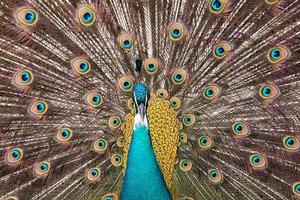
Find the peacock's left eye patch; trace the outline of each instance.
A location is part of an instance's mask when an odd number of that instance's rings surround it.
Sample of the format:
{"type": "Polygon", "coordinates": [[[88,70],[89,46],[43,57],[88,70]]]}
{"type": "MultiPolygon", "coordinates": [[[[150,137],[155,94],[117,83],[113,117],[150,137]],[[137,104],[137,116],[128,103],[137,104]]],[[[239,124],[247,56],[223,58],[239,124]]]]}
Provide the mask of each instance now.
{"type": "Polygon", "coordinates": [[[245,137],[249,135],[250,134],[250,130],[248,125],[247,123],[242,121],[238,121],[238,122],[233,123],[232,128],[232,130],[235,136],[238,137],[245,137]]]}
{"type": "Polygon", "coordinates": [[[220,59],[225,58],[228,54],[231,48],[229,44],[225,42],[222,42],[214,46],[213,51],[213,56],[218,59],[220,59]]]}
{"type": "Polygon", "coordinates": [[[118,200],[118,196],[117,195],[113,193],[108,193],[110,194],[106,194],[102,196],[101,200],[118,200]]]}
{"type": "Polygon", "coordinates": [[[210,12],[215,14],[219,14],[223,12],[227,5],[227,0],[210,0],[209,4],[209,8],[210,12]]]}
{"type": "Polygon", "coordinates": [[[35,101],[31,104],[29,108],[29,112],[36,116],[42,117],[40,116],[42,116],[46,113],[48,109],[48,105],[45,101],[41,100],[37,100],[35,101]]]}
{"type": "Polygon", "coordinates": [[[213,145],[213,141],[211,137],[206,135],[203,135],[199,137],[198,140],[198,144],[200,148],[205,149],[210,149],[213,145]]]}
{"type": "Polygon", "coordinates": [[[300,197],[300,182],[295,182],[292,186],[293,193],[297,196],[300,197]]]}
{"type": "Polygon", "coordinates": [[[250,165],[254,170],[262,170],[266,168],[267,166],[267,160],[260,154],[254,154],[250,155],[249,159],[250,165]]]}
{"type": "Polygon", "coordinates": [[[192,114],[188,114],[184,116],[183,119],[183,123],[184,125],[190,127],[188,126],[192,126],[195,122],[195,116],[192,114]]]}
{"type": "Polygon", "coordinates": [[[121,78],[120,78],[118,82],[118,85],[121,90],[125,92],[127,92],[132,91],[133,87],[133,81],[129,76],[125,76],[121,78]]]}
{"type": "Polygon", "coordinates": [[[223,180],[223,176],[221,172],[219,170],[215,169],[209,169],[208,171],[208,175],[209,181],[213,184],[220,184],[223,180]]]}
{"type": "Polygon", "coordinates": [[[85,98],[85,100],[86,104],[92,107],[93,108],[97,108],[103,105],[104,101],[103,102],[103,97],[98,93],[93,92],[88,94],[87,94],[85,98]]]}
{"type": "Polygon", "coordinates": [[[208,84],[204,89],[203,93],[203,97],[208,100],[212,100],[219,96],[220,92],[221,91],[219,86],[215,84],[208,84]]]}
{"type": "Polygon", "coordinates": [[[91,181],[96,181],[100,180],[101,175],[101,171],[100,168],[96,167],[89,169],[86,174],[87,179],[91,181]]]}
{"type": "Polygon", "coordinates": [[[279,89],[276,85],[270,84],[264,84],[264,85],[260,87],[259,92],[260,97],[264,99],[271,99],[276,97],[280,94],[279,89]]]}
{"type": "Polygon", "coordinates": [[[115,166],[117,167],[122,165],[123,162],[122,157],[120,154],[113,154],[111,158],[111,163],[115,166]]]}
{"type": "Polygon", "coordinates": [[[23,158],[24,153],[22,149],[18,148],[14,148],[10,150],[6,153],[6,161],[10,163],[16,163],[22,160],[23,158]]]}
{"type": "Polygon", "coordinates": [[[186,172],[191,170],[192,166],[192,165],[191,161],[187,159],[184,159],[180,161],[179,166],[179,167],[181,170],[186,172]]]}
{"type": "Polygon", "coordinates": [[[109,127],[112,129],[116,129],[116,128],[120,127],[121,123],[121,118],[117,116],[111,116],[108,121],[109,127]]]}
{"type": "Polygon", "coordinates": [[[77,12],[78,17],[80,24],[87,27],[91,26],[95,23],[96,17],[96,15],[94,11],[91,7],[85,6],[83,6],[79,8],[77,12]]]}
{"type": "Polygon", "coordinates": [[[25,70],[21,70],[15,73],[17,74],[14,75],[13,82],[14,84],[18,86],[29,86],[33,81],[33,75],[31,71],[26,69],[25,70]]]}
{"type": "Polygon", "coordinates": [[[51,166],[49,162],[45,161],[42,162],[38,163],[37,163],[34,168],[34,174],[38,176],[42,176],[48,174],[49,171],[51,166]]]}
{"type": "Polygon", "coordinates": [[[282,46],[279,46],[271,48],[268,52],[267,57],[270,63],[275,64],[283,61],[289,57],[290,53],[288,49],[286,47],[282,46]]]}
{"type": "Polygon", "coordinates": [[[123,34],[118,37],[118,43],[121,48],[127,50],[131,50],[133,46],[133,38],[131,34],[125,33],[127,34],[123,34]]]}
{"type": "Polygon", "coordinates": [[[55,139],[59,142],[65,143],[66,142],[70,141],[73,136],[73,131],[69,128],[62,128],[58,130],[56,134],[55,139]]]}
{"type": "Polygon", "coordinates": [[[299,150],[300,146],[300,143],[298,138],[290,135],[288,135],[284,137],[283,140],[283,144],[286,149],[290,151],[295,151],[299,150]]]}
{"type": "Polygon", "coordinates": [[[172,81],[175,85],[179,85],[183,84],[186,80],[187,78],[187,74],[185,70],[181,69],[179,69],[179,68],[175,70],[172,75],[172,81]]]}
{"type": "Polygon", "coordinates": [[[175,22],[177,23],[174,23],[170,25],[169,24],[168,33],[169,39],[173,41],[178,41],[183,39],[186,33],[186,30],[183,24],[181,23],[175,22]]]}
{"type": "Polygon", "coordinates": [[[80,58],[75,58],[75,59],[71,61],[71,64],[73,69],[77,74],[84,75],[89,73],[91,69],[91,65],[90,64],[86,59],[80,58]]]}
{"type": "Polygon", "coordinates": [[[29,8],[21,8],[17,10],[16,15],[17,21],[22,25],[28,28],[32,27],[33,26],[38,22],[39,16],[37,12],[33,9],[29,8]]]}

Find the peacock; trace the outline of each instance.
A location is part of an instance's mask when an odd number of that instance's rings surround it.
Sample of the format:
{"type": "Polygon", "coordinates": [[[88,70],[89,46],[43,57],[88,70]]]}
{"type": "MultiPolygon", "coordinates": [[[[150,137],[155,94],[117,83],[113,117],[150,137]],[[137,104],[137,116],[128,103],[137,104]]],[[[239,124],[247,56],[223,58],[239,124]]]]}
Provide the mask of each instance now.
{"type": "Polygon", "coordinates": [[[73,200],[77,199],[96,200],[257,200],[283,200],[300,199],[300,0],[0,0],[0,200],[73,200]]]}

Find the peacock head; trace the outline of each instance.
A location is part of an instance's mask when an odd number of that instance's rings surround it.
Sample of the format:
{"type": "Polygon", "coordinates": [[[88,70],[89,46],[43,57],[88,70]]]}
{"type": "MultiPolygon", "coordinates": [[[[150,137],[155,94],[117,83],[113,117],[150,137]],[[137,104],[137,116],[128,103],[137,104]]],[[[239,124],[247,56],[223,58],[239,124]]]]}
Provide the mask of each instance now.
{"type": "Polygon", "coordinates": [[[133,96],[137,112],[138,113],[143,117],[145,116],[145,115],[147,104],[148,99],[149,95],[149,91],[147,87],[144,83],[137,83],[134,88],[134,91],[133,96]]]}

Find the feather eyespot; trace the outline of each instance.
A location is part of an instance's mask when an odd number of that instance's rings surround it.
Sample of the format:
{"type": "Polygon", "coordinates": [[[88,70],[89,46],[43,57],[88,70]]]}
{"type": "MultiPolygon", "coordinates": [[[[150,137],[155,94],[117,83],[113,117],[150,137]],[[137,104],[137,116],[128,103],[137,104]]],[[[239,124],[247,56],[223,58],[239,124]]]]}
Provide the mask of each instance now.
{"type": "Polygon", "coordinates": [[[259,94],[261,98],[266,100],[274,98],[278,96],[279,96],[280,92],[278,87],[276,85],[272,84],[264,84],[264,85],[260,87],[259,92],[259,94]]]}
{"type": "Polygon", "coordinates": [[[195,122],[195,116],[192,114],[188,114],[184,116],[183,119],[183,123],[184,125],[190,127],[188,126],[192,126],[195,122]]]}
{"type": "Polygon", "coordinates": [[[209,4],[209,8],[210,12],[214,14],[218,14],[222,13],[225,9],[227,5],[227,0],[210,0],[209,4]]]}
{"type": "Polygon", "coordinates": [[[118,167],[122,165],[123,161],[122,156],[119,154],[113,154],[111,158],[111,162],[113,166],[114,165],[116,167],[118,167]]]}
{"type": "Polygon", "coordinates": [[[43,176],[47,174],[48,174],[49,170],[50,172],[50,167],[51,167],[50,163],[46,161],[42,161],[44,162],[40,162],[35,165],[34,170],[34,174],[38,176],[43,176]]]}
{"type": "Polygon", "coordinates": [[[184,159],[180,161],[179,166],[180,169],[185,172],[190,171],[192,167],[192,162],[191,161],[187,159],[184,159]]]}
{"type": "Polygon", "coordinates": [[[279,46],[271,48],[268,52],[267,57],[270,63],[271,62],[272,64],[276,64],[283,61],[289,57],[290,53],[288,49],[286,47],[282,46],[279,46]]]}
{"type": "Polygon", "coordinates": [[[121,148],[124,147],[124,138],[125,137],[122,136],[118,137],[116,142],[117,146],[121,148]]]}
{"type": "Polygon", "coordinates": [[[73,131],[69,128],[62,128],[58,130],[56,134],[55,138],[58,142],[65,143],[69,141],[70,141],[73,136],[73,131]]]}
{"type": "Polygon", "coordinates": [[[229,44],[225,42],[222,42],[214,46],[213,51],[213,56],[218,59],[220,59],[225,58],[228,54],[231,48],[229,44]]]}
{"type": "Polygon", "coordinates": [[[135,104],[132,98],[130,98],[129,100],[128,98],[127,105],[128,109],[130,109],[130,110],[134,108],[135,106],[135,104]]]}
{"type": "Polygon", "coordinates": [[[86,27],[90,27],[91,26],[95,23],[96,19],[96,15],[94,11],[91,7],[87,6],[83,6],[79,8],[77,12],[79,23],[80,21],[80,24],[86,27]]]}
{"type": "Polygon", "coordinates": [[[220,88],[218,85],[214,84],[208,84],[204,89],[203,93],[203,97],[208,100],[212,100],[219,96],[220,94],[221,89],[220,88]]]}
{"type": "Polygon", "coordinates": [[[121,118],[117,116],[111,116],[108,121],[109,127],[112,129],[116,129],[116,128],[120,127],[121,123],[121,118]]]}
{"type": "Polygon", "coordinates": [[[104,102],[103,99],[103,98],[99,93],[93,92],[92,93],[88,93],[85,97],[85,101],[87,105],[93,108],[98,108],[102,106],[104,102]]]}
{"type": "Polygon", "coordinates": [[[222,174],[219,170],[215,169],[209,169],[208,171],[208,175],[209,181],[213,184],[218,184],[222,183],[223,179],[223,175],[222,174]]]}
{"type": "Polygon", "coordinates": [[[283,140],[283,144],[286,149],[290,151],[296,151],[300,149],[300,142],[298,138],[290,135],[288,135],[284,137],[283,140]]]}
{"type": "Polygon", "coordinates": [[[39,16],[37,12],[33,9],[25,7],[26,8],[21,8],[17,10],[16,14],[16,18],[19,23],[27,28],[33,27],[38,21],[39,20],[39,16]]]}
{"type": "Polygon", "coordinates": [[[199,137],[198,140],[198,144],[200,148],[204,150],[212,148],[213,145],[213,141],[211,137],[206,135],[203,135],[199,137]]]}
{"type": "Polygon", "coordinates": [[[251,169],[258,170],[262,170],[266,168],[267,168],[267,161],[263,155],[256,153],[258,154],[254,154],[250,155],[249,160],[250,166],[253,168],[251,169]]]}
{"type": "Polygon", "coordinates": [[[14,148],[10,150],[6,153],[6,161],[9,163],[16,163],[20,162],[23,158],[24,154],[23,150],[20,148],[14,148]]]}
{"type": "Polygon", "coordinates": [[[183,144],[187,143],[188,140],[187,135],[186,133],[181,133],[179,136],[179,141],[182,145],[183,144]]]}
{"type": "Polygon", "coordinates": [[[152,58],[149,58],[145,60],[144,63],[144,68],[147,73],[151,75],[155,74],[158,70],[158,63],[156,59],[152,58]]]}
{"type": "Polygon", "coordinates": [[[45,101],[41,100],[37,100],[35,101],[31,104],[29,108],[29,112],[37,117],[41,117],[46,113],[48,109],[48,105],[45,101]]]}
{"type": "Polygon", "coordinates": [[[133,39],[132,35],[127,33],[128,34],[123,34],[119,36],[117,40],[118,40],[118,43],[121,48],[125,50],[131,50],[133,46],[133,39]]]}
{"type": "Polygon", "coordinates": [[[300,182],[295,182],[292,186],[293,193],[297,196],[300,196],[300,182]]]}
{"type": "Polygon", "coordinates": [[[6,199],[7,200],[18,200],[18,198],[14,196],[11,196],[6,199]]]}
{"type": "Polygon", "coordinates": [[[101,172],[100,168],[96,167],[89,169],[86,174],[87,179],[90,181],[96,181],[100,180],[101,176],[101,172]]]}
{"type": "Polygon", "coordinates": [[[121,78],[120,78],[118,82],[118,85],[121,90],[125,92],[129,92],[132,91],[133,87],[133,81],[129,76],[125,76],[121,78]]]}
{"type": "Polygon", "coordinates": [[[181,23],[175,22],[177,23],[171,23],[173,24],[169,25],[168,32],[168,36],[170,40],[175,41],[179,41],[183,39],[186,33],[186,30],[183,24],[181,23]]]}
{"type": "Polygon", "coordinates": [[[15,73],[13,80],[13,83],[17,86],[25,87],[28,86],[33,82],[34,78],[32,72],[30,70],[24,69],[26,70],[21,70],[15,73]]]}
{"type": "Polygon", "coordinates": [[[95,151],[101,155],[105,153],[108,147],[108,143],[105,139],[99,138],[101,139],[96,139],[93,144],[93,150],[95,151]]]}
{"type": "Polygon", "coordinates": [[[179,98],[177,97],[172,97],[170,100],[170,106],[175,109],[176,109],[180,108],[181,104],[181,102],[179,98]]]}
{"type": "Polygon", "coordinates": [[[86,59],[82,58],[76,58],[71,61],[71,65],[73,69],[77,74],[81,75],[85,75],[89,73],[91,69],[91,65],[90,64],[86,59]]]}
{"type": "Polygon", "coordinates": [[[168,98],[169,95],[167,90],[162,88],[160,89],[158,89],[156,93],[156,96],[159,98],[164,99],[168,98]]]}
{"type": "Polygon", "coordinates": [[[187,74],[185,70],[179,68],[175,70],[172,75],[172,81],[175,85],[179,85],[183,84],[186,80],[187,78],[187,74]]]}
{"type": "Polygon", "coordinates": [[[249,135],[250,134],[250,130],[248,125],[247,123],[242,121],[238,121],[238,122],[233,123],[232,128],[232,130],[235,136],[238,137],[245,137],[249,135]]]}
{"type": "Polygon", "coordinates": [[[281,0],[265,0],[266,3],[270,5],[274,5],[279,3],[281,0]]]}
{"type": "Polygon", "coordinates": [[[108,194],[103,195],[101,199],[102,200],[118,200],[118,196],[116,194],[112,193],[108,193],[108,194]]]}

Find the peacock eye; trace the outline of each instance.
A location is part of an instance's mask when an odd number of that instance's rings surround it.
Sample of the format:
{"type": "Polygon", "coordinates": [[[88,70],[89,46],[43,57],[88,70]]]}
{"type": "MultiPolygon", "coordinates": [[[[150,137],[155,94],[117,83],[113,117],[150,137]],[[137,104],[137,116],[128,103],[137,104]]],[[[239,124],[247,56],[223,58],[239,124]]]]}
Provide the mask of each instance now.
{"type": "Polygon", "coordinates": [[[220,91],[220,87],[214,84],[210,84],[206,86],[203,92],[203,95],[205,99],[212,100],[216,98],[218,95],[219,97],[220,91]]]}
{"type": "Polygon", "coordinates": [[[57,131],[55,139],[59,142],[63,142],[62,143],[70,141],[70,140],[73,136],[73,131],[71,129],[67,128],[62,128],[57,131]]]}
{"type": "Polygon", "coordinates": [[[151,75],[156,73],[158,70],[158,63],[156,59],[152,58],[149,58],[145,60],[144,64],[144,68],[147,73],[151,75]]]}
{"type": "Polygon", "coordinates": [[[180,85],[184,83],[187,77],[187,74],[185,70],[181,69],[177,69],[173,72],[172,77],[172,82],[176,85],[180,85]]]}
{"type": "Polygon", "coordinates": [[[215,14],[219,14],[223,12],[227,5],[227,0],[210,0],[209,4],[209,8],[210,12],[215,14]]]}
{"type": "Polygon", "coordinates": [[[188,126],[192,126],[195,122],[195,116],[192,114],[188,114],[186,115],[185,115],[183,119],[183,123],[184,125],[190,127],[188,126]]]}
{"type": "Polygon", "coordinates": [[[98,139],[96,139],[93,144],[93,147],[94,151],[95,151],[102,155],[103,154],[105,153],[108,147],[108,144],[106,140],[102,138],[98,139]]]}
{"type": "Polygon", "coordinates": [[[170,100],[170,104],[172,108],[177,109],[181,106],[181,102],[179,98],[177,97],[172,97],[170,100]]]}
{"type": "Polygon", "coordinates": [[[118,43],[121,48],[127,50],[131,50],[133,46],[133,39],[132,35],[127,33],[128,34],[123,34],[118,37],[118,43]]]}
{"type": "Polygon", "coordinates": [[[94,168],[92,168],[87,171],[86,176],[88,180],[92,181],[96,181],[100,180],[101,171],[100,168],[96,167],[94,168]]]}
{"type": "Polygon", "coordinates": [[[186,33],[186,30],[183,24],[181,23],[175,22],[177,23],[171,23],[173,24],[169,25],[168,32],[169,39],[173,41],[178,41],[183,39],[186,33]]]}
{"type": "Polygon", "coordinates": [[[85,98],[85,101],[87,105],[92,107],[93,108],[97,108],[103,105],[103,97],[98,93],[93,92],[88,94],[87,94],[85,98]]]}
{"type": "Polygon", "coordinates": [[[300,146],[300,143],[298,138],[290,135],[286,136],[283,139],[283,144],[286,149],[291,151],[295,151],[299,150],[300,146]]]}
{"type": "Polygon", "coordinates": [[[126,76],[125,76],[121,78],[120,78],[118,82],[118,85],[121,90],[125,92],[127,92],[132,91],[133,87],[133,81],[130,77],[126,76]]]}
{"type": "Polygon", "coordinates": [[[169,95],[167,90],[162,88],[160,89],[158,89],[156,93],[156,96],[159,98],[164,99],[168,98],[169,95]]]}
{"type": "Polygon", "coordinates": [[[94,10],[90,7],[86,6],[83,6],[79,8],[78,11],[77,11],[80,24],[87,27],[91,26],[95,23],[96,17],[94,10]]]}
{"type": "Polygon", "coordinates": [[[278,96],[280,92],[279,93],[279,89],[276,85],[270,84],[264,84],[261,88],[260,86],[259,93],[260,97],[264,99],[270,99],[274,98],[278,96]]]}
{"type": "Polygon", "coordinates": [[[33,81],[33,75],[31,71],[29,70],[21,70],[15,73],[17,74],[14,75],[14,79],[13,80],[15,81],[13,81],[15,85],[20,86],[26,86],[30,85],[33,81]]]}
{"type": "Polygon", "coordinates": [[[213,145],[213,141],[211,137],[210,136],[202,135],[204,136],[200,136],[198,140],[198,144],[200,148],[205,149],[210,149],[213,145]]]}
{"type": "Polygon", "coordinates": [[[41,176],[45,175],[49,172],[50,168],[50,163],[46,161],[44,161],[39,163],[38,163],[35,165],[34,172],[36,175],[41,176]]]}
{"type": "Polygon", "coordinates": [[[179,136],[179,139],[180,143],[184,144],[187,143],[188,137],[187,139],[187,134],[183,133],[182,132],[179,136]]]}
{"type": "Polygon", "coordinates": [[[237,122],[233,123],[232,128],[232,130],[235,136],[240,137],[245,137],[249,135],[250,134],[250,130],[248,124],[247,126],[246,122],[238,121],[240,122],[237,122]]]}
{"type": "Polygon", "coordinates": [[[191,170],[192,166],[192,164],[190,160],[184,159],[180,161],[179,166],[181,170],[186,172],[191,170]]]}
{"type": "Polygon", "coordinates": [[[90,72],[91,68],[91,66],[89,62],[85,59],[81,58],[77,58],[73,60],[72,59],[71,64],[73,69],[76,73],[80,75],[84,75],[90,72]]]}
{"type": "Polygon", "coordinates": [[[32,27],[33,26],[37,23],[39,18],[38,14],[34,9],[28,8],[19,8],[21,9],[17,10],[16,15],[17,21],[22,25],[28,28],[32,27]]]}
{"type": "Polygon", "coordinates": [[[121,148],[124,147],[124,138],[125,137],[122,136],[118,137],[116,142],[117,146],[121,148]]]}
{"type": "Polygon", "coordinates": [[[275,64],[283,61],[288,58],[290,54],[289,50],[285,47],[281,46],[279,46],[271,48],[268,52],[267,57],[270,63],[275,64]]]}
{"type": "Polygon", "coordinates": [[[225,58],[228,54],[230,50],[230,45],[228,43],[224,42],[223,42],[221,43],[220,43],[214,46],[213,51],[213,56],[218,59],[220,59],[225,58]]]}
{"type": "Polygon", "coordinates": [[[292,185],[293,192],[296,196],[300,196],[300,182],[297,182],[292,185]]]}
{"type": "Polygon", "coordinates": [[[109,127],[112,129],[116,129],[116,128],[120,127],[121,123],[121,118],[117,116],[111,116],[108,121],[109,127]]]}
{"type": "Polygon", "coordinates": [[[223,176],[221,172],[219,170],[215,169],[209,169],[208,172],[208,177],[210,182],[214,184],[220,184],[223,180],[223,176]]]}
{"type": "Polygon", "coordinates": [[[261,170],[266,168],[267,166],[267,162],[265,158],[260,154],[253,154],[252,156],[251,154],[249,158],[251,167],[255,170],[261,170]]]}
{"type": "Polygon", "coordinates": [[[11,149],[11,150],[7,152],[6,157],[6,161],[10,163],[16,163],[22,160],[24,154],[22,149],[18,148],[15,148],[11,149]]]}
{"type": "Polygon", "coordinates": [[[111,158],[111,161],[112,165],[117,166],[115,167],[121,166],[123,162],[122,157],[120,154],[113,154],[111,158]]]}
{"type": "Polygon", "coordinates": [[[117,195],[113,193],[108,193],[110,194],[106,194],[102,196],[101,200],[118,200],[118,196],[117,195]]]}
{"type": "Polygon", "coordinates": [[[48,109],[48,105],[45,101],[41,100],[37,100],[35,101],[30,105],[29,109],[30,113],[31,113],[36,116],[40,117],[44,115],[47,111],[48,109]]]}

